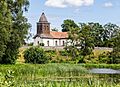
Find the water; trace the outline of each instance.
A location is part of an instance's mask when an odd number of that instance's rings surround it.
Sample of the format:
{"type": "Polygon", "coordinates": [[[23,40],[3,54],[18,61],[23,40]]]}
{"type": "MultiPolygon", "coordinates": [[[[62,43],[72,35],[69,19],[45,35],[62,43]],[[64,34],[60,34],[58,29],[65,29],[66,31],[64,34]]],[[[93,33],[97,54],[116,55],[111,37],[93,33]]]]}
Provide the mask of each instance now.
{"type": "Polygon", "coordinates": [[[89,69],[90,73],[101,74],[120,74],[120,70],[109,69],[105,68],[94,68],[90,70],[89,69]]]}

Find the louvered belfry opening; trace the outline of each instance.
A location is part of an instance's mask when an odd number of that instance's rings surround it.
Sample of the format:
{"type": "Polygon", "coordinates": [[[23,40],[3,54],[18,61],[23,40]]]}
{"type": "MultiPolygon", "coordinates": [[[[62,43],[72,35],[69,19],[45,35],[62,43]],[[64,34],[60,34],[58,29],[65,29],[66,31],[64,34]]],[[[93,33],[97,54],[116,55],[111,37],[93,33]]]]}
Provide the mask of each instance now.
{"type": "Polygon", "coordinates": [[[43,12],[40,18],[38,23],[37,24],[37,35],[44,34],[46,35],[47,33],[47,35],[50,34],[50,24],[47,20],[46,16],[45,16],[44,12],[43,12]]]}

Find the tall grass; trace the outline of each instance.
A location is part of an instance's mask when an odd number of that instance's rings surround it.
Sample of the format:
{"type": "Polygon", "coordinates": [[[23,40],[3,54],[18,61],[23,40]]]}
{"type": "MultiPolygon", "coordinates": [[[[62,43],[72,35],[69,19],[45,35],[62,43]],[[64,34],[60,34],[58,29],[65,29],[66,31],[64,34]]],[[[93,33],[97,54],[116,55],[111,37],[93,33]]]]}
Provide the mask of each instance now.
{"type": "MultiPolygon", "coordinates": [[[[115,82],[117,81],[105,75],[104,78],[99,76],[100,75],[94,75],[90,74],[87,70],[80,65],[76,64],[41,64],[43,65],[35,64],[37,65],[29,64],[17,64],[15,65],[0,65],[0,71],[1,75],[0,82],[4,82],[6,77],[5,77],[8,70],[10,70],[14,72],[13,75],[15,77],[10,79],[14,82],[14,83],[13,87],[119,87],[120,85],[119,81],[115,82]]],[[[4,85],[0,83],[0,87],[4,87],[6,86],[2,86],[4,85]]]]}
{"type": "Polygon", "coordinates": [[[104,68],[117,69],[119,70],[120,68],[120,64],[93,64],[87,63],[89,64],[80,64],[80,66],[90,69],[93,68],[104,68]]]}

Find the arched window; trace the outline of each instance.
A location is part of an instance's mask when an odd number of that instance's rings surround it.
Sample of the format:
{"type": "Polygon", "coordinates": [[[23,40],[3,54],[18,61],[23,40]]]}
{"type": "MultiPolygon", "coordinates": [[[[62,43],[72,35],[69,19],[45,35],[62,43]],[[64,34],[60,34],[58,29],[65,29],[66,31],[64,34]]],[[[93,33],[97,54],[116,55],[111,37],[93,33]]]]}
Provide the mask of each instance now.
{"type": "Polygon", "coordinates": [[[65,42],[63,40],[63,46],[65,46],[65,42]]]}
{"type": "Polygon", "coordinates": [[[39,46],[39,41],[37,42],[38,44],[39,46]]]}
{"type": "Polygon", "coordinates": [[[47,46],[49,46],[49,41],[47,41],[47,46]]]}
{"type": "Polygon", "coordinates": [[[56,40],[55,42],[55,46],[58,46],[58,44],[56,40]]]}

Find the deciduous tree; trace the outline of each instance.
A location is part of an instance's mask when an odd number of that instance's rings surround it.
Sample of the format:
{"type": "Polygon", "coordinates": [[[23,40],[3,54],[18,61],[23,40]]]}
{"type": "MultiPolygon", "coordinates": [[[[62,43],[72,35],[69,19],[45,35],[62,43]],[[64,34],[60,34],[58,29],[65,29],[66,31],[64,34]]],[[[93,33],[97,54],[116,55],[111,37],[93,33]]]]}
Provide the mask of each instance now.
{"type": "Polygon", "coordinates": [[[23,16],[23,12],[27,11],[29,5],[29,1],[27,0],[4,0],[7,6],[7,8],[10,12],[12,24],[11,22],[11,29],[10,27],[8,31],[5,27],[5,30],[9,32],[9,40],[7,41],[5,45],[6,49],[2,58],[1,59],[0,63],[4,63],[8,64],[8,63],[10,64],[14,64],[18,56],[19,47],[21,46],[28,33],[28,29],[30,28],[30,25],[27,21],[27,20],[28,19],[23,16]]]}
{"type": "Polygon", "coordinates": [[[72,20],[68,19],[66,21],[65,19],[62,25],[61,24],[62,30],[62,32],[66,32],[70,30],[69,29],[70,27],[75,28],[77,27],[78,29],[78,25],[72,20]]]}
{"type": "Polygon", "coordinates": [[[3,55],[5,55],[5,51],[7,47],[6,45],[9,39],[10,35],[10,31],[9,31],[11,27],[11,17],[10,10],[8,8],[7,2],[5,0],[1,0],[0,3],[0,63],[1,63],[3,55]]]}

